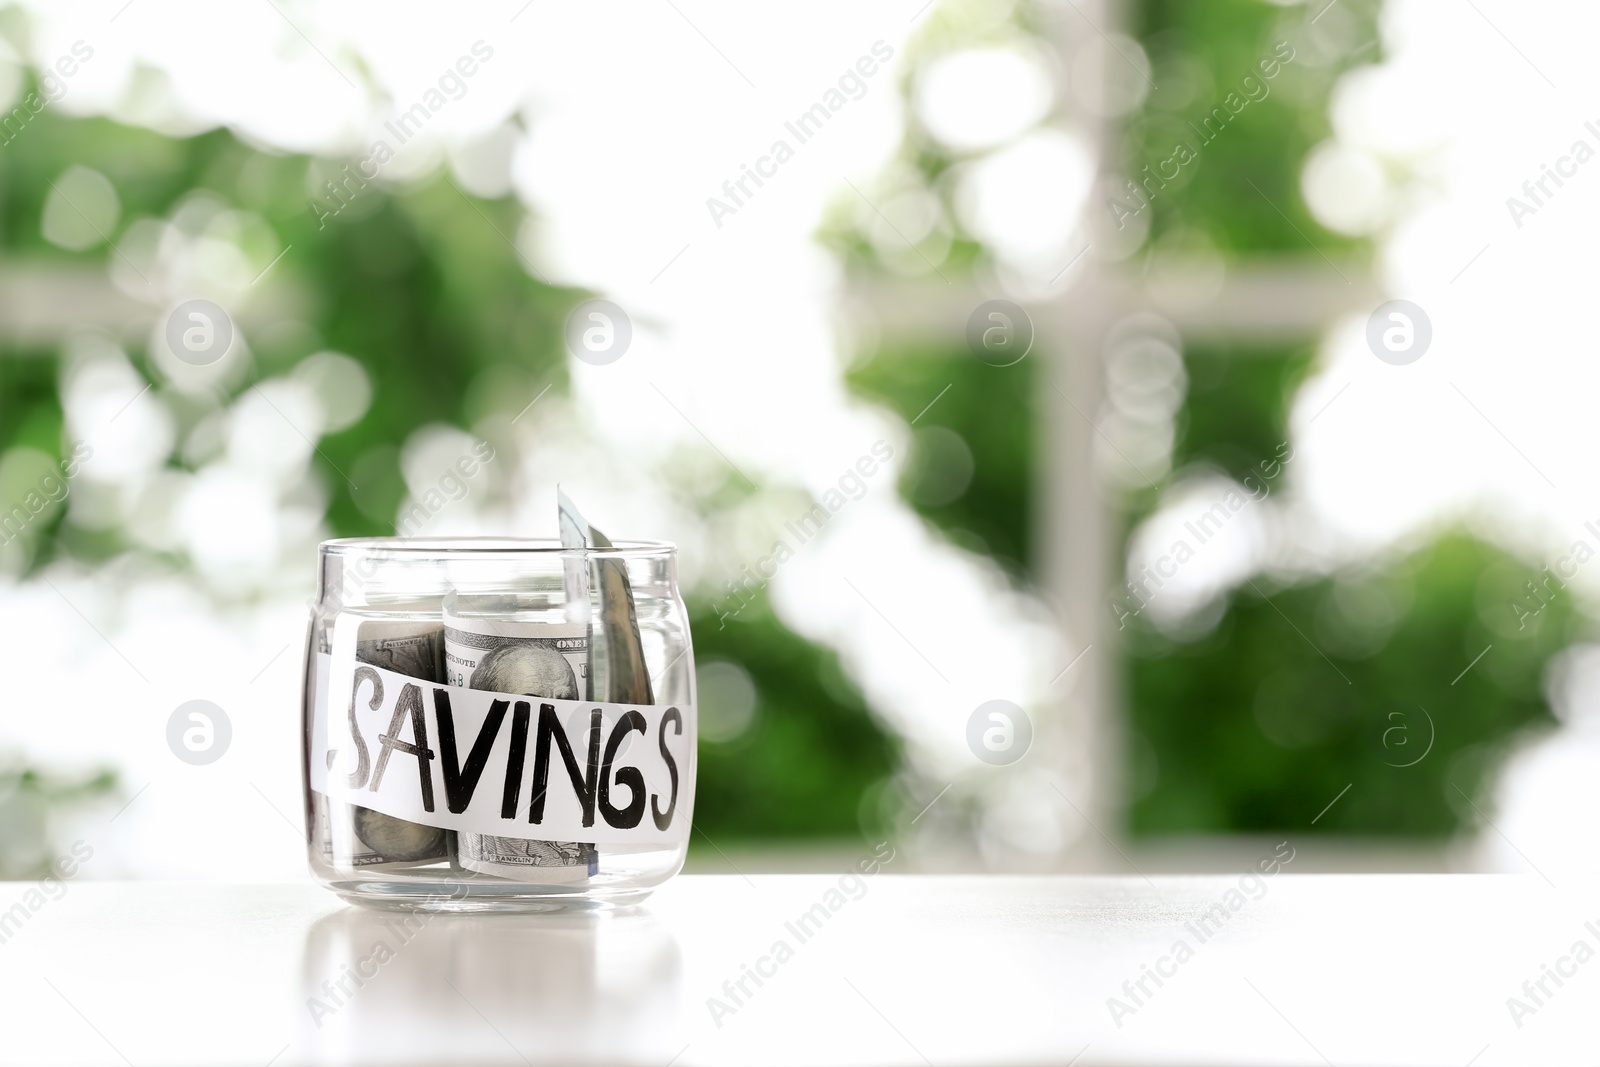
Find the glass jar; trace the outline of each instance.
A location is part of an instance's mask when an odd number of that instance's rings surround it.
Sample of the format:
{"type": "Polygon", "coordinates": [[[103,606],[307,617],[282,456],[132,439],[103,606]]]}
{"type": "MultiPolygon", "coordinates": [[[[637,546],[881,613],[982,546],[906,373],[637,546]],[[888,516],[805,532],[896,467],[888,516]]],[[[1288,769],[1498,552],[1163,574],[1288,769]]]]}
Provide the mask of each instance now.
{"type": "Polygon", "coordinates": [[[459,911],[540,910],[635,903],[682,867],[693,813],[697,729],[693,653],[686,609],[677,590],[675,548],[666,542],[621,542],[609,547],[568,549],[552,539],[374,538],[324,541],[307,642],[302,751],[309,864],[319,882],[351,902],[411,909],[459,911]]]}

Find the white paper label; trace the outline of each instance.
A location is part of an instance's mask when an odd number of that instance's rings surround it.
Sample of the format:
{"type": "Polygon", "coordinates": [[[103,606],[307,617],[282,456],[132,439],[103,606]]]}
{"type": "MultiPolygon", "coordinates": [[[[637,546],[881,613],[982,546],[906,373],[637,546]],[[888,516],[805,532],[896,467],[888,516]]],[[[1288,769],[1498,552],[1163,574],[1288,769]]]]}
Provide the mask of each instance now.
{"type": "Polygon", "coordinates": [[[420,824],[513,838],[672,847],[687,839],[694,795],[696,718],[694,704],[643,706],[525,696],[444,685],[319,653],[318,676],[329,684],[326,700],[315,700],[309,765],[312,789],[339,800],[420,824]]]}

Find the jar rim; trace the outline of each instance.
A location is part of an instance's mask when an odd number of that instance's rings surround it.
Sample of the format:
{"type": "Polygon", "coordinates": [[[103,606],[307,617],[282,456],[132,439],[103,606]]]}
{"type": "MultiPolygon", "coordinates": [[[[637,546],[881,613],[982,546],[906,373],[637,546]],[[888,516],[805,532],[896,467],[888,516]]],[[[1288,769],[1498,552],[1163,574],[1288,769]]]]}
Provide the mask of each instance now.
{"type": "MultiPolygon", "coordinates": [[[[442,536],[423,538],[396,537],[355,537],[324,540],[319,544],[319,553],[341,555],[365,550],[396,554],[439,555],[557,555],[568,551],[558,539],[545,537],[471,536],[442,536]]],[[[584,550],[592,556],[635,557],[676,554],[676,543],[663,540],[620,540],[605,548],[592,547],[584,550]]]]}

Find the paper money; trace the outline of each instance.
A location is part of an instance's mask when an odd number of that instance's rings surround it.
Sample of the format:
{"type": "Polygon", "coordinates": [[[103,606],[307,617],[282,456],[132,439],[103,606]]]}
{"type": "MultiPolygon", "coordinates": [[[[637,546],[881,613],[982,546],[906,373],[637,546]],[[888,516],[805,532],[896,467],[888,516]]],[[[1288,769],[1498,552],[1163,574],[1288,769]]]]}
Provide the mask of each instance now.
{"type": "MultiPolygon", "coordinates": [[[[645,662],[634,602],[624,560],[602,559],[596,562],[599,590],[601,631],[605,666],[605,695],[602,699],[610,702],[643,705],[654,705],[653,691],[645,662]]],[[[563,547],[567,549],[612,548],[612,542],[584,519],[572,501],[558,486],[559,525],[563,547]]],[[[575,584],[569,567],[567,582],[569,599],[575,584]]],[[[586,699],[598,698],[591,686],[586,699]]]]}
{"type": "MultiPolygon", "coordinates": [[[[307,690],[304,695],[307,710],[315,707],[320,699],[326,700],[325,688],[329,683],[325,665],[332,650],[331,627],[325,619],[313,615],[311,644],[314,650],[308,662],[307,690]]],[[[311,839],[325,864],[331,865],[333,852],[331,825],[328,812],[329,800],[325,793],[310,789],[310,807],[311,839]]],[[[307,733],[312,729],[308,722],[307,733]]]]}
{"type": "Polygon", "coordinates": [[[329,809],[330,801],[326,794],[312,790],[311,795],[311,827],[312,838],[324,864],[331,866],[333,861],[333,837],[329,809]]]}
{"type": "MultiPolygon", "coordinates": [[[[442,828],[411,822],[355,805],[332,801],[318,794],[313,797],[314,823],[320,827],[325,858],[337,868],[399,869],[448,861],[451,857],[453,833],[442,828]]],[[[355,644],[355,660],[425,680],[438,681],[442,678],[443,626],[437,622],[372,620],[359,623],[355,644]]]]}
{"type": "Polygon", "coordinates": [[[367,621],[361,623],[357,631],[356,654],[357,661],[430,681],[439,681],[441,674],[442,640],[443,625],[435,622],[387,621],[367,621]]]}
{"type": "Polygon", "coordinates": [[[562,876],[563,871],[581,871],[584,878],[592,875],[591,861],[597,859],[594,847],[587,844],[529,840],[468,833],[461,833],[461,861],[463,866],[481,873],[489,873],[524,881],[558,881],[564,884],[573,880],[562,876]],[[513,871],[526,868],[526,876],[509,873],[507,867],[513,871]],[[557,871],[555,878],[550,877],[552,868],[557,871]]]}
{"type": "MultiPolygon", "coordinates": [[[[588,627],[580,623],[546,623],[479,617],[444,610],[444,659],[448,685],[538,697],[578,700],[588,691],[589,646],[588,627]]],[[[461,832],[458,836],[458,863],[467,870],[527,882],[569,884],[587,879],[598,870],[598,855],[592,843],[537,841],[461,832]]]]}
{"type": "Polygon", "coordinates": [[[444,609],[443,643],[446,684],[458,687],[560,699],[585,699],[588,664],[588,629],[583,624],[532,622],[476,616],[444,609]]]}

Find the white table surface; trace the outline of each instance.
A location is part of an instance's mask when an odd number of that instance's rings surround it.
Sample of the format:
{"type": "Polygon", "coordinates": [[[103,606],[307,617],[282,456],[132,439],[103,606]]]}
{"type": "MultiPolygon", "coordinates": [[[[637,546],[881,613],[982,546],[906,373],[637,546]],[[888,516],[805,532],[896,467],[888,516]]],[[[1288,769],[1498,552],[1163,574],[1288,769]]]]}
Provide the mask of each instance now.
{"type": "Polygon", "coordinates": [[[886,873],[865,881],[859,900],[826,895],[840,883],[829,876],[680,876],[631,914],[435,917],[402,939],[393,914],[353,908],[313,885],[243,886],[78,882],[32,911],[25,883],[0,883],[0,910],[24,900],[27,916],[0,945],[0,1062],[8,1064],[382,1064],[695,1063],[1076,1064],[1519,1064],[1600,1063],[1600,959],[1560,964],[1574,973],[1532,1013],[1514,1021],[1506,1001],[1583,942],[1600,952],[1600,883],[1563,879],[1558,889],[1536,876],[1346,876],[1278,874],[1203,944],[1186,925],[1240,884],[1238,878],[913,877],[886,873]],[[782,939],[794,950],[734,1012],[714,1022],[706,1002],[782,939]],[[1107,1001],[1184,939],[1194,951],[1129,1015],[1113,1022],[1107,1001]],[[380,941],[393,951],[371,979],[318,1020],[307,1005],[324,984],[373,957],[380,941]],[[844,903],[804,944],[785,925],[817,903],[844,903]]]}

